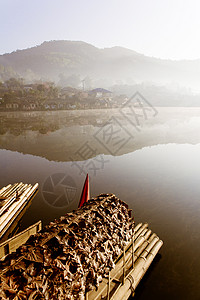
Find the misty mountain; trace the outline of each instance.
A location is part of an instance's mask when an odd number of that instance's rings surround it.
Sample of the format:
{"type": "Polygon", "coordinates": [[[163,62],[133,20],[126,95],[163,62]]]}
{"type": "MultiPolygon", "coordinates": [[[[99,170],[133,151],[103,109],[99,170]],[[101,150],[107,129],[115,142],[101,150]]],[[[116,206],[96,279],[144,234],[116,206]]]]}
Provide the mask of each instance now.
{"type": "Polygon", "coordinates": [[[100,49],[87,43],[79,41],[52,41],[45,42],[38,46],[23,50],[18,50],[14,52],[0,55],[0,79],[4,80],[8,73],[12,73],[28,80],[42,79],[55,81],[57,83],[63,79],[73,75],[83,79],[87,77],[94,81],[102,80],[105,84],[110,85],[118,83],[131,83],[148,81],[160,84],[173,83],[198,89],[199,85],[200,71],[200,60],[182,60],[180,61],[166,60],[150,57],[140,54],[132,50],[121,47],[116,47],[100,49]]]}

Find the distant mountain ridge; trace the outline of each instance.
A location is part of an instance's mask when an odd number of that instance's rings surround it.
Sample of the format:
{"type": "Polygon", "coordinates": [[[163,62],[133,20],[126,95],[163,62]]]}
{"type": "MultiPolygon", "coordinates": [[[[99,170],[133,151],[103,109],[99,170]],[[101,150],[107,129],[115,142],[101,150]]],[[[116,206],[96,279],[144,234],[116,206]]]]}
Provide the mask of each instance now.
{"type": "Polygon", "coordinates": [[[5,79],[6,74],[12,73],[19,76],[23,77],[29,81],[37,79],[50,80],[58,82],[62,76],[66,77],[74,75],[78,75],[82,79],[87,76],[94,80],[103,80],[110,85],[119,82],[127,83],[133,81],[135,82],[150,81],[157,83],[175,82],[181,85],[186,85],[195,88],[199,86],[200,70],[200,59],[196,60],[183,60],[179,61],[165,60],[146,56],[129,49],[121,47],[116,47],[100,49],[90,44],[80,41],[49,41],[37,46],[23,50],[18,50],[12,53],[0,55],[0,80],[5,79]]]}

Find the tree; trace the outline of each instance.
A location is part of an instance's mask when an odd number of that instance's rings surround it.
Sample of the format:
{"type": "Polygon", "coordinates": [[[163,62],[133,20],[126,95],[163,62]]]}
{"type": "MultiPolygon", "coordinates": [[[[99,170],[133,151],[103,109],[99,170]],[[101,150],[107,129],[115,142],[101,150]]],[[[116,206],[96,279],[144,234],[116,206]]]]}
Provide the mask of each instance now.
{"type": "Polygon", "coordinates": [[[12,90],[13,89],[18,89],[22,88],[23,83],[23,79],[22,78],[18,79],[17,79],[13,77],[11,77],[11,78],[5,81],[5,85],[6,84],[8,88],[12,90]]]}
{"type": "Polygon", "coordinates": [[[44,84],[38,84],[37,86],[37,90],[41,92],[44,92],[46,88],[45,88],[44,84]]]}

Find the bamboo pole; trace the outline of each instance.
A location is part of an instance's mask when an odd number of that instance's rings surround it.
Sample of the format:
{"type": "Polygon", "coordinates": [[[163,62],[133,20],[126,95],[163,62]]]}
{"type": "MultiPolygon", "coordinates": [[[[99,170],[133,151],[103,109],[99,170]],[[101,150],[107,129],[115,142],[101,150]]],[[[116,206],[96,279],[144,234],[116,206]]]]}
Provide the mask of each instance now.
{"type": "Polygon", "coordinates": [[[19,197],[19,200],[22,200],[27,197],[28,193],[31,191],[32,187],[33,186],[28,186],[19,197]]]}
{"type": "Polygon", "coordinates": [[[4,193],[3,194],[4,197],[8,197],[8,195],[10,195],[18,186],[22,184],[21,181],[20,183],[16,183],[14,184],[4,193]]]}
{"type": "Polygon", "coordinates": [[[147,270],[151,264],[156,255],[162,246],[163,245],[163,241],[161,240],[159,240],[153,247],[150,252],[146,258],[146,262],[144,266],[140,275],[141,276],[136,277],[134,283],[135,283],[134,288],[135,289],[143,277],[147,270]]]}
{"type": "MultiPolygon", "coordinates": [[[[143,266],[146,260],[146,256],[150,253],[149,252],[155,244],[159,239],[155,234],[152,234],[150,237],[151,231],[152,230],[148,230],[147,235],[146,233],[146,238],[150,238],[142,243],[146,243],[145,244],[145,248],[143,245],[143,244],[138,248],[139,252],[142,253],[142,256],[141,258],[140,256],[140,260],[137,261],[138,256],[137,255],[134,257],[134,261],[138,262],[134,265],[134,269],[136,269],[136,273],[135,276],[140,276],[141,271],[143,270],[143,266]],[[147,250],[143,253],[143,250],[148,246],[147,250]]],[[[128,265],[127,263],[127,269],[129,269],[130,270],[132,266],[132,261],[130,261],[128,265]]],[[[126,260],[128,255],[129,255],[130,257],[131,253],[127,253],[126,260]]],[[[126,299],[128,298],[124,298],[122,299],[126,299]]],[[[130,276],[129,274],[128,278],[130,276]]]]}
{"type": "Polygon", "coordinates": [[[110,300],[110,283],[111,285],[110,278],[110,272],[109,270],[108,277],[108,283],[107,296],[107,300],[110,300]]]}
{"type": "MultiPolygon", "coordinates": [[[[121,300],[126,300],[130,297],[132,293],[131,292],[129,289],[124,295],[122,299],[118,299],[121,300]]],[[[132,295],[132,296],[133,296],[134,295],[132,295]]]]}
{"type": "Polygon", "coordinates": [[[141,246],[144,241],[148,239],[151,233],[151,230],[149,230],[145,229],[144,234],[143,236],[142,234],[135,240],[134,247],[134,251],[139,247],[141,246]]]}
{"type": "Polygon", "coordinates": [[[150,237],[150,238],[143,242],[143,244],[139,247],[138,248],[135,252],[134,254],[135,256],[135,260],[139,257],[144,250],[149,244],[156,236],[156,235],[154,232],[150,237]]]}
{"type": "Polygon", "coordinates": [[[31,187],[33,185],[29,184],[25,184],[21,182],[22,183],[18,183],[20,184],[16,187],[18,188],[14,188],[16,189],[12,191],[14,192],[10,193],[10,195],[15,194],[16,196],[17,191],[19,193],[20,191],[20,193],[28,187],[31,187]]]}
{"type": "Polygon", "coordinates": [[[142,223],[140,223],[136,225],[134,229],[134,234],[137,232],[142,225],[142,223]]]}
{"type": "Polygon", "coordinates": [[[130,280],[126,279],[124,285],[120,287],[120,288],[117,292],[112,299],[112,300],[127,299],[131,295],[146,272],[148,268],[152,262],[155,256],[158,252],[163,243],[160,239],[154,246],[152,242],[148,245],[152,245],[149,247],[150,251],[147,257],[147,252],[142,255],[144,256],[140,256],[137,260],[134,268],[129,274],[133,279],[134,277],[134,282],[132,285],[130,280]],[[125,298],[125,294],[126,296],[127,298],[125,298]]]}
{"type": "Polygon", "coordinates": [[[125,247],[123,247],[123,272],[122,279],[122,283],[123,285],[125,281],[126,271],[126,260],[125,251],[125,247]]]}
{"type": "Polygon", "coordinates": [[[154,237],[154,238],[144,250],[142,253],[143,256],[144,254],[148,255],[152,248],[153,246],[154,248],[154,246],[159,240],[159,238],[158,237],[154,237]]]}
{"type": "MultiPolygon", "coordinates": [[[[137,285],[132,283],[137,279],[137,284],[138,284],[153,260],[163,243],[164,242],[160,241],[157,235],[147,228],[148,224],[143,225],[140,223],[135,227],[134,232],[136,237],[135,241],[133,235],[131,241],[125,248],[126,252],[125,261],[122,255],[117,260],[116,265],[114,269],[110,271],[110,279],[112,283],[110,292],[112,295],[111,300],[116,300],[121,299],[127,300],[130,295],[134,295],[134,292],[137,285]],[[126,269],[127,275],[124,281],[124,285],[119,285],[116,283],[123,279],[123,264],[126,260],[126,269]],[[125,286],[124,291],[121,287],[125,286]],[[134,254],[132,250],[134,245],[134,254]],[[132,267],[134,262],[134,268],[132,267]],[[135,244],[133,245],[132,240],[135,244]]],[[[103,295],[103,293],[105,297],[105,288],[108,284],[108,280],[105,286],[105,282],[100,283],[100,288],[96,291],[90,291],[88,294],[88,298],[92,300],[94,299],[99,300],[103,295]]]]}
{"type": "MultiPolygon", "coordinates": [[[[134,246],[134,264],[135,262],[138,258],[139,256],[149,244],[152,241],[150,240],[149,242],[151,231],[152,230],[148,230],[148,231],[145,236],[142,236],[140,240],[139,239],[140,243],[141,244],[136,245],[136,249],[134,246]]],[[[131,269],[132,265],[132,261],[130,261],[129,258],[131,255],[132,251],[128,251],[127,254],[126,259],[127,257],[127,261],[129,260],[129,262],[127,264],[127,268],[128,270],[131,269]]]]}
{"type": "Polygon", "coordinates": [[[140,235],[142,231],[148,227],[148,224],[147,223],[143,223],[145,224],[143,225],[138,229],[140,230],[137,230],[136,234],[135,232],[135,241],[139,235],[140,235]]]}
{"type": "MultiPolygon", "coordinates": [[[[16,194],[14,191],[9,197],[7,202],[0,210],[0,216],[4,214],[4,213],[14,202],[15,200],[16,202],[16,194]]],[[[28,186],[26,183],[25,185],[20,185],[18,190],[17,188],[17,191],[19,194],[25,191],[27,186],[28,186]]]]}
{"type": "Polygon", "coordinates": [[[26,198],[28,198],[32,196],[34,192],[38,189],[39,184],[37,182],[35,185],[30,187],[30,191],[29,188],[23,193],[27,193],[23,196],[23,194],[19,197],[21,198],[22,196],[22,198],[26,196],[26,198]],[[28,193],[27,191],[28,189],[28,193]]]}
{"type": "Polygon", "coordinates": [[[5,194],[4,192],[3,197],[7,198],[13,194],[17,189],[23,185],[23,183],[21,182],[19,183],[17,183],[13,185],[11,189],[9,189],[5,194]]]}
{"type": "Polygon", "coordinates": [[[18,195],[18,197],[31,185],[25,184],[19,188],[16,192],[18,195]]]}
{"type": "MultiPolygon", "coordinates": [[[[121,275],[123,279],[122,271],[123,269],[123,257],[121,257],[121,258],[117,263],[114,269],[112,271],[111,269],[110,275],[113,281],[114,278],[115,279],[119,280],[121,275]]],[[[129,248],[126,253],[126,258],[127,264],[126,266],[127,270],[133,269],[132,268],[132,254],[133,256],[132,249],[132,245],[130,245],[129,248]]],[[[146,242],[145,247],[147,247],[152,241],[152,239],[157,235],[153,234],[151,236],[151,230],[147,230],[146,234],[142,237],[141,242],[146,242]]],[[[137,249],[139,249],[141,248],[140,252],[141,253],[143,252],[144,248],[142,248],[143,244],[137,249]]],[[[134,262],[136,261],[138,256],[134,256],[134,262]]],[[[92,297],[92,294],[94,297],[94,293],[89,295],[92,297]]],[[[103,288],[101,290],[103,293],[103,288]]],[[[99,297],[95,298],[95,299],[99,299],[97,298],[99,297]]],[[[92,298],[90,298],[90,299],[94,299],[92,298]]],[[[141,233],[142,234],[143,230],[141,233]]],[[[139,239],[140,235],[138,238],[139,239]]]]}
{"type": "Polygon", "coordinates": [[[16,199],[17,198],[13,197],[11,198],[10,198],[6,204],[0,209],[0,217],[4,214],[5,210],[6,212],[8,208],[16,199]]]}
{"type": "Polygon", "coordinates": [[[0,188],[0,198],[3,192],[4,192],[11,187],[11,184],[7,185],[7,186],[2,188],[1,190],[0,188]]]}
{"type": "Polygon", "coordinates": [[[1,198],[5,198],[4,199],[6,198],[6,194],[10,192],[17,184],[16,182],[14,185],[12,185],[5,190],[1,193],[1,198]]]}
{"type": "Polygon", "coordinates": [[[38,183],[37,183],[32,187],[33,186],[28,187],[21,195],[20,194],[19,201],[14,202],[8,209],[8,210],[0,219],[1,223],[0,224],[0,233],[2,233],[1,235],[4,233],[1,231],[5,230],[4,228],[9,224],[14,216],[21,207],[24,206],[25,202],[28,201],[33,194],[37,189],[38,187],[38,183]]]}
{"type": "MultiPolygon", "coordinates": [[[[116,278],[119,273],[123,267],[123,259],[121,256],[121,259],[117,262],[116,267],[112,270],[111,271],[111,276],[112,278],[116,278]]],[[[137,244],[134,243],[134,252],[135,254],[136,249],[140,247],[143,242],[148,239],[151,233],[151,230],[148,230],[144,236],[143,235],[142,239],[139,239],[138,240],[137,244]]],[[[127,261],[131,259],[132,253],[131,249],[130,248],[126,253],[126,259],[127,261]]],[[[128,265],[127,263],[127,268],[128,270],[131,266],[131,260],[128,265]]],[[[137,258],[134,253],[134,263],[135,262],[137,258]]],[[[142,234],[143,230],[142,229],[140,234],[142,234]]],[[[150,243],[148,241],[146,246],[150,243]]],[[[131,248],[131,242],[129,246],[131,248]]],[[[147,225],[145,224],[144,224],[145,226],[147,225]]],[[[139,237],[141,236],[137,237],[139,238],[139,237]]]]}
{"type": "Polygon", "coordinates": [[[132,253],[132,268],[134,268],[134,230],[133,232],[132,241],[132,245],[131,249],[132,253]]]}
{"type": "Polygon", "coordinates": [[[15,198],[11,199],[10,204],[8,208],[5,208],[5,211],[3,211],[1,216],[0,218],[1,222],[0,227],[0,233],[1,231],[4,227],[5,226],[4,224],[5,222],[8,223],[10,218],[13,214],[13,212],[16,208],[17,207],[22,205],[24,200],[25,199],[21,199],[21,201],[17,201],[16,203],[15,199],[16,200],[15,198]]]}

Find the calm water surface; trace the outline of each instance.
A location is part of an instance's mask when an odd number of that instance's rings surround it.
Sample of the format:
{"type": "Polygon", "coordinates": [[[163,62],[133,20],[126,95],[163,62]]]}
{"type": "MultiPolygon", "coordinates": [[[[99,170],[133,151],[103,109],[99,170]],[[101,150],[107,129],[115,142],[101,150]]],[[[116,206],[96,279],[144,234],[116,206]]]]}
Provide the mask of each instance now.
{"type": "Polygon", "coordinates": [[[200,299],[200,282],[199,278],[200,262],[199,256],[200,246],[199,236],[200,220],[200,125],[200,108],[162,108],[156,117],[144,121],[139,133],[122,117],[117,110],[74,112],[18,113],[0,113],[0,157],[1,175],[0,182],[1,186],[20,181],[33,183],[38,182],[40,186],[40,190],[22,219],[21,230],[37,221],[42,219],[43,225],[67,212],[77,208],[85,176],[84,172],[88,172],[90,176],[91,196],[101,193],[113,193],[128,203],[133,212],[136,222],[148,222],[151,229],[165,242],[154,263],[138,288],[135,299],[200,299]],[[113,123],[112,116],[118,120],[125,131],[119,131],[119,124],[114,124],[112,129],[117,130],[120,138],[117,143],[106,143],[100,130],[113,123]]]}

